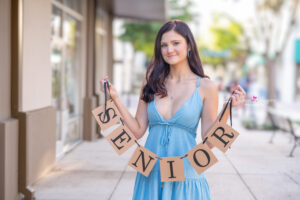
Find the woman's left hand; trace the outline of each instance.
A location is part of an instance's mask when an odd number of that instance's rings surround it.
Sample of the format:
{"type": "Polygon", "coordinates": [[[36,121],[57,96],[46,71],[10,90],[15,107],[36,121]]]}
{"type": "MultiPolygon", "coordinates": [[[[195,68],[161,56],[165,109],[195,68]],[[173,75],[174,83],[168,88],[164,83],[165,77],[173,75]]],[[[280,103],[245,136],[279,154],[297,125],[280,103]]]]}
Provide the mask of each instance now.
{"type": "Polygon", "coordinates": [[[234,92],[231,97],[232,101],[232,106],[239,106],[243,104],[245,100],[246,93],[240,85],[236,85],[238,86],[234,86],[232,89],[234,92]]]}

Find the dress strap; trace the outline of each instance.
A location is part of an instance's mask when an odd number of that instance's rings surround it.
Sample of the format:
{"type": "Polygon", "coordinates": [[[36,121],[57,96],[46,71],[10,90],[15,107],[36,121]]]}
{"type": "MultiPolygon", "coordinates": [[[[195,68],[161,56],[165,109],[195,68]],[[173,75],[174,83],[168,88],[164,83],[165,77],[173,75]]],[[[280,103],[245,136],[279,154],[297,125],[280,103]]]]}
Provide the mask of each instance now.
{"type": "Polygon", "coordinates": [[[197,82],[196,85],[197,89],[198,88],[200,84],[200,80],[201,78],[202,77],[198,76],[197,82]]]}

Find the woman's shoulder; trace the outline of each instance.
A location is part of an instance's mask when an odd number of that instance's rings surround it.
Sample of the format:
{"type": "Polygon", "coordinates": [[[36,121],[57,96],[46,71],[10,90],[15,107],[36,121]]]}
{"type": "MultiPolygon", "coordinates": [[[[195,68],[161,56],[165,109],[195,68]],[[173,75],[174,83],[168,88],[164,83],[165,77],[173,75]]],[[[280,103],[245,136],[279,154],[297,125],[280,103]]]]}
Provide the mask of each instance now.
{"type": "Polygon", "coordinates": [[[200,82],[199,89],[200,93],[204,95],[204,98],[211,95],[216,95],[218,93],[217,84],[216,86],[215,82],[208,78],[204,77],[203,76],[200,80],[200,82]]]}
{"type": "Polygon", "coordinates": [[[217,87],[215,83],[211,79],[204,77],[203,76],[200,80],[200,87],[202,87],[204,89],[210,89],[208,90],[213,89],[217,89],[217,87]]]}

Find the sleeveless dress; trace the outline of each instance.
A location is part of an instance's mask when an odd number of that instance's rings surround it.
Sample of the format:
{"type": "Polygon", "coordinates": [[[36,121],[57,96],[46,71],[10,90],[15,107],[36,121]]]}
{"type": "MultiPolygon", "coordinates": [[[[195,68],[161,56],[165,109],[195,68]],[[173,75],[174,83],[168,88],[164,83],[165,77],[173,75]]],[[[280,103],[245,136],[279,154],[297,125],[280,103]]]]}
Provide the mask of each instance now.
{"type": "MultiPolygon", "coordinates": [[[[200,82],[200,75],[197,80],[196,88],[192,95],[167,122],[155,107],[155,99],[148,103],[147,107],[149,124],[149,134],[145,144],[146,148],[155,154],[160,157],[164,157],[183,156],[195,146],[197,145],[195,140],[196,136],[196,132],[202,111],[203,103],[200,93],[198,89],[200,82]]],[[[205,177],[205,172],[199,175],[198,174],[186,158],[184,158],[184,165],[185,181],[169,182],[164,182],[162,187],[160,172],[159,160],[156,161],[155,165],[147,178],[137,171],[134,189],[133,200],[211,200],[209,186],[205,177]]]]}

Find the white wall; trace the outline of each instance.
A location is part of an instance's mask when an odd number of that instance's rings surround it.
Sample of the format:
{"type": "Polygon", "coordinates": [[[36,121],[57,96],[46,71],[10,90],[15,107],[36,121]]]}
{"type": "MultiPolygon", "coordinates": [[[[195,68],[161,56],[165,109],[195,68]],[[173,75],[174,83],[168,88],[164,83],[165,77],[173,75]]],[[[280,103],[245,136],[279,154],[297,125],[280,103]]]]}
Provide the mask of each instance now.
{"type": "MultiPolygon", "coordinates": [[[[277,79],[275,80],[279,80],[277,84],[280,93],[281,99],[282,102],[287,103],[291,103],[295,101],[296,93],[296,66],[297,68],[295,61],[295,41],[300,38],[300,12],[298,12],[296,16],[297,20],[296,20],[298,24],[293,29],[286,47],[285,51],[283,52],[283,56],[282,60],[281,65],[277,74],[277,79]]],[[[298,5],[298,10],[300,9],[300,5],[298,5]]]]}
{"type": "Polygon", "coordinates": [[[42,108],[51,105],[51,79],[52,75],[50,63],[50,47],[51,31],[50,27],[51,13],[51,0],[24,0],[23,19],[23,45],[22,52],[23,50],[20,73],[19,98],[20,106],[19,111],[27,111],[42,108]]]}
{"type": "Polygon", "coordinates": [[[296,89],[295,84],[296,68],[294,54],[295,34],[293,33],[292,32],[290,40],[288,42],[287,47],[284,53],[283,54],[283,58],[280,66],[275,80],[279,81],[276,84],[279,90],[280,94],[280,99],[282,102],[289,103],[293,102],[295,95],[296,89]]]}

